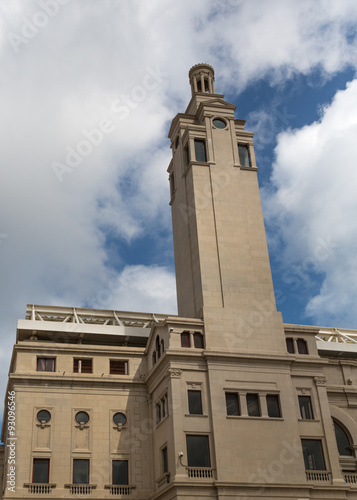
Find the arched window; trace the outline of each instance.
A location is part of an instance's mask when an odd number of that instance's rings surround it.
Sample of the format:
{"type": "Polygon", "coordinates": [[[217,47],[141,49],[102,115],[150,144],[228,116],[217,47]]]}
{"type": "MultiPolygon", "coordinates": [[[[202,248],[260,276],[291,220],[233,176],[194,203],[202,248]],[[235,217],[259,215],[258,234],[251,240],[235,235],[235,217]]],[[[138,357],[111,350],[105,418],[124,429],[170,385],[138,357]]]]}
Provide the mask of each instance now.
{"type": "Polygon", "coordinates": [[[353,454],[352,441],[350,437],[347,433],[342,427],[341,425],[334,420],[334,426],[336,439],[339,453],[340,456],[352,456],[353,454]]]}
{"type": "Polygon", "coordinates": [[[161,355],[160,344],[160,340],[158,335],[156,338],[156,348],[157,358],[159,359],[161,355]]]}

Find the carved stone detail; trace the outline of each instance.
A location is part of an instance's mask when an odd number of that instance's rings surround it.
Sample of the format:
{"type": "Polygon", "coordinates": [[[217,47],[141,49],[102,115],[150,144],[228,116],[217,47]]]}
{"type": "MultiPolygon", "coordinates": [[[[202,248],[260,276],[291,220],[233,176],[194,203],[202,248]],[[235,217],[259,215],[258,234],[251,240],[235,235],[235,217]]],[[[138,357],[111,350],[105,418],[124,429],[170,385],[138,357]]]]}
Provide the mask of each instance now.
{"type": "Polygon", "coordinates": [[[318,376],[320,377],[314,377],[314,379],[316,386],[326,386],[327,378],[323,376],[318,376]]]}

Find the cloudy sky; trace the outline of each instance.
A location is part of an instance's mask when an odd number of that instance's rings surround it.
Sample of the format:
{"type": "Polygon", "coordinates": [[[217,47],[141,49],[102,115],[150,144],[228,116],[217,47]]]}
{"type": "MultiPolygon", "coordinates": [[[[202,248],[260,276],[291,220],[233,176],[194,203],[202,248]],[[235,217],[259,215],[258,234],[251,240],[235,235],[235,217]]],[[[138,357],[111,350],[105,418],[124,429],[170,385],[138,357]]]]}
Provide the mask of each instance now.
{"type": "Polygon", "coordinates": [[[256,133],[255,143],[261,191],[278,307],[285,322],[357,328],[356,212],[357,58],[357,1],[351,0],[61,0],[2,0],[0,6],[1,156],[0,237],[1,289],[0,294],[1,379],[5,379],[18,318],[23,318],[28,303],[176,313],[176,305],[169,193],[166,170],[171,156],[167,135],[172,117],[184,111],[190,98],[188,71],[195,63],[207,62],[216,69],[216,90],[237,106],[236,116],[247,120],[247,128],[256,133]]]}

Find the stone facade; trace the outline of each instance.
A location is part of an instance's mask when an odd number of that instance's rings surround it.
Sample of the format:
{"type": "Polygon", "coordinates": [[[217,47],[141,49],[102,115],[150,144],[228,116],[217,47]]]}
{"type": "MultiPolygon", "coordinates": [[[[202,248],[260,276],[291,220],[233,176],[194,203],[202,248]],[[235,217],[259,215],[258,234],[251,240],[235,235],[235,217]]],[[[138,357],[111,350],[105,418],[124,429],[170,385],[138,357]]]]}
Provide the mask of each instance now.
{"type": "Polygon", "coordinates": [[[175,116],[169,132],[174,156],[169,166],[179,316],[28,305],[25,320],[19,320],[9,376],[2,434],[3,498],[129,498],[145,500],[221,499],[240,500],[249,498],[292,499],[357,499],[357,476],[355,450],[357,443],[357,331],[284,324],[276,308],[259,193],[252,133],[244,130],[244,121],[234,118],[235,106],[224,101],[224,96],[215,93],[213,68],[203,63],[189,70],[192,98],[185,113],[175,116]]]}

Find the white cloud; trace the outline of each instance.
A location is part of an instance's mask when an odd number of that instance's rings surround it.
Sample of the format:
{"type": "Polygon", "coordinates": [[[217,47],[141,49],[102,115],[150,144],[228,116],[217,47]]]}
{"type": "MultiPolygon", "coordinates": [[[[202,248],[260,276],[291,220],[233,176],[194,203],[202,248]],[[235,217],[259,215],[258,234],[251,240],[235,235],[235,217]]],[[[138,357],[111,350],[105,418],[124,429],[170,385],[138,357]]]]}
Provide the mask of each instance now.
{"type": "MultiPolygon", "coordinates": [[[[356,46],[351,31],[357,20],[357,3],[353,0],[327,1],[289,0],[183,0],[178,2],[163,0],[80,1],[74,0],[3,0],[0,5],[2,15],[0,29],[1,95],[0,152],[1,156],[0,239],[1,278],[0,309],[2,320],[1,337],[14,333],[16,317],[23,317],[26,303],[81,305],[89,297],[94,297],[116,276],[124,288],[129,284],[124,280],[125,256],[118,254],[114,265],[108,261],[107,235],[130,242],[149,234],[170,232],[169,192],[166,169],[170,156],[167,134],[170,119],[184,109],[190,97],[187,72],[194,63],[207,62],[216,67],[216,91],[240,92],[251,80],[268,76],[276,83],[297,72],[308,73],[318,66],[328,76],[349,64],[356,65],[356,46]],[[103,135],[103,140],[59,181],[53,170],[53,162],[64,163],[69,148],[77,149],[85,134],[97,128],[103,119],[113,120],[113,131],[103,135]],[[42,13],[56,1],[60,8],[46,20],[42,13]],[[14,46],[12,33],[25,40],[14,46]]],[[[152,295],[153,284],[134,294],[136,300],[126,304],[135,310],[172,308],[173,279],[169,279],[171,293],[152,295]]],[[[160,268],[154,270],[159,281],[160,268]]],[[[150,281],[154,275],[149,265],[150,281]]]]}
{"type": "Polygon", "coordinates": [[[306,312],[319,324],[334,324],[338,326],[353,327],[357,322],[357,313],[355,305],[357,294],[357,270],[355,253],[351,249],[357,248],[357,200],[356,195],[357,175],[355,161],[355,142],[357,134],[357,117],[355,111],[357,104],[357,79],[348,84],[345,90],[337,92],[331,104],[325,107],[320,121],[297,130],[293,130],[279,134],[272,180],[276,190],[275,194],[264,198],[269,221],[274,221],[274,226],[285,245],[283,260],[286,268],[299,265],[301,271],[300,276],[308,275],[310,271],[321,273],[324,277],[320,291],[307,303],[306,312]]]}

